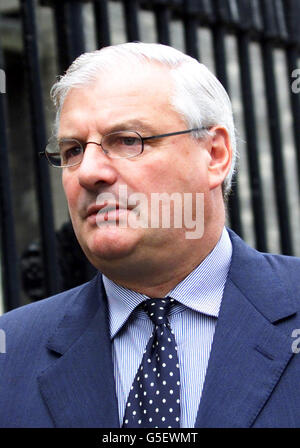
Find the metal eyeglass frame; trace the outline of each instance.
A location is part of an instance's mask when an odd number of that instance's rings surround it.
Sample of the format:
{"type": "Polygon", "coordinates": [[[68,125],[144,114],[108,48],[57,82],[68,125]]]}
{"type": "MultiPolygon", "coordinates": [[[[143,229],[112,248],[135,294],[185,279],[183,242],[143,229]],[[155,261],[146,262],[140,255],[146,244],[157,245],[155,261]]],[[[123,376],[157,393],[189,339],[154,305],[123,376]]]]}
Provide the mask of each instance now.
{"type": "MultiPolygon", "coordinates": [[[[143,153],[144,149],[144,141],[172,136],[190,133],[192,132],[201,131],[208,128],[204,127],[198,128],[194,128],[182,131],[180,131],[144,137],[140,135],[137,131],[129,130],[122,130],[106,134],[102,137],[100,143],[92,141],[85,142],[84,144],[76,139],[66,139],[69,140],[73,140],[77,142],[81,145],[82,149],[82,153],[83,155],[87,145],[90,143],[96,144],[97,146],[101,146],[103,152],[109,157],[113,159],[123,159],[136,157],[143,153]],[[132,156],[124,157],[110,157],[108,151],[103,148],[102,143],[103,138],[111,134],[118,133],[121,132],[132,132],[138,135],[141,140],[141,150],[139,153],[132,156]]],[[[69,165],[63,165],[61,166],[52,164],[47,154],[46,150],[39,152],[39,156],[46,156],[47,160],[52,167],[59,168],[65,168],[75,166],[81,163],[82,159],[77,163],[69,165]]]]}

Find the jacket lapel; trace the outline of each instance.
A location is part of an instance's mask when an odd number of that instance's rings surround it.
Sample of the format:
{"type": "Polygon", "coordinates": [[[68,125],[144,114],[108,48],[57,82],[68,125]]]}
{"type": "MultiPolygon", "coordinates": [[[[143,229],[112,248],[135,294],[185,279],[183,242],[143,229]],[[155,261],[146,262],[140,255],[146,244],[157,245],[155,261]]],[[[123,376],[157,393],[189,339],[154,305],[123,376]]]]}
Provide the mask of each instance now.
{"type": "Polygon", "coordinates": [[[232,263],[225,288],[219,316],[214,338],[199,410],[195,427],[251,427],[273,390],[292,355],[291,346],[291,338],[273,324],[277,321],[286,318],[296,312],[296,306],[287,295],[286,290],[265,257],[247,246],[234,234],[230,232],[233,245],[232,263]]]}
{"type": "Polygon", "coordinates": [[[59,325],[48,343],[48,348],[52,353],[54,362],[38,378],[41,392],[51,415],[57,427],[119,427],[118,411],[114,380],[112,359],[108,325],[108,315],[103,287],[99,275],[81,290],[69,311],[59,325]]]}

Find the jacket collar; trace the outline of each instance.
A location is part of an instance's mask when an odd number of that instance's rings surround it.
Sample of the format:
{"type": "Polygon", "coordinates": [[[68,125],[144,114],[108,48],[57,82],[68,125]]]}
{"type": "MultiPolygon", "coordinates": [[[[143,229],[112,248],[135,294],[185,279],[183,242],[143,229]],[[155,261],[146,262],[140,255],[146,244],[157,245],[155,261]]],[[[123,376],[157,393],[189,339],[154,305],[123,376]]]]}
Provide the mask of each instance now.
{"type": "Polygon", "coordinates": [[[266,319],[273,323],[294,313],[299,309],[294,294],[286,280],[281,274],[281,268],[278,264],[278,256],[261,253],[250,247],[231,230],[228,230],[233,246],[233,251],[231,265],[229,272],[228,278],[252,304],[266,319]]]}

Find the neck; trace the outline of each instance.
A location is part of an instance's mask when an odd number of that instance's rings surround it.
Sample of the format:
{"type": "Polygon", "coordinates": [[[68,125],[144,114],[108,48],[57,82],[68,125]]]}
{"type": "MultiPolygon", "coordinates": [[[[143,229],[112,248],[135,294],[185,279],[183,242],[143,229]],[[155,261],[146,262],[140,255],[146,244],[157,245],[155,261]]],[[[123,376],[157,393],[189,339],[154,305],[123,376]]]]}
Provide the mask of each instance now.
{"type": "Polygon", "coordinates": [[[163,297],[195,269],[209,254],[214,248],[222,235],[223,225],[211,235],[205,234],[202,239],[202,244],[195,247],[194,239],[188,247],[186,251],[178,253],[168,251],[164,258],[160,253],[156,258],[134,264],[130,270],[130,263],[126,269],[118,269],[113,272],[102,269],[103,274],[121,286],[146,295],[150,297],[163,297]],[[119,272],[123,273],[122,277],[119,272]],[[167,268],[163,269],[164,265],[167,268]]]}

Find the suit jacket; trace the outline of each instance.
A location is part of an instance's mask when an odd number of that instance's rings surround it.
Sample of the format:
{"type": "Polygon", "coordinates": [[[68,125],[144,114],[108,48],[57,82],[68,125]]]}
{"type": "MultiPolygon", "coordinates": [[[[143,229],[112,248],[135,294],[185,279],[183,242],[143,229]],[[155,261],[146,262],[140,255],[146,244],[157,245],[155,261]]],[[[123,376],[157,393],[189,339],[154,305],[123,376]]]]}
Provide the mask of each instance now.
{"type": "MultiPolygon", "coordinates": [[[[300,328],[300,259],[259,253],[245,244],[237,235],[230,231],[233,248],[232,261],[225,289],[212,347],[202,396],[195,427],[300,427],[300,356],[292,348],[292,343],[297,349],[297,340],[291,335],[294,329],[300,328]]],[[[81,286],[41,301],[21,307],[3,315],[0,319],[0,328],[6,332],[6,353],[0,353],[0,427],[119,427],[118,409],[115,389],[110,339],[109,334],[107,304],[100,273],[93,280],[81,286]]]]}

